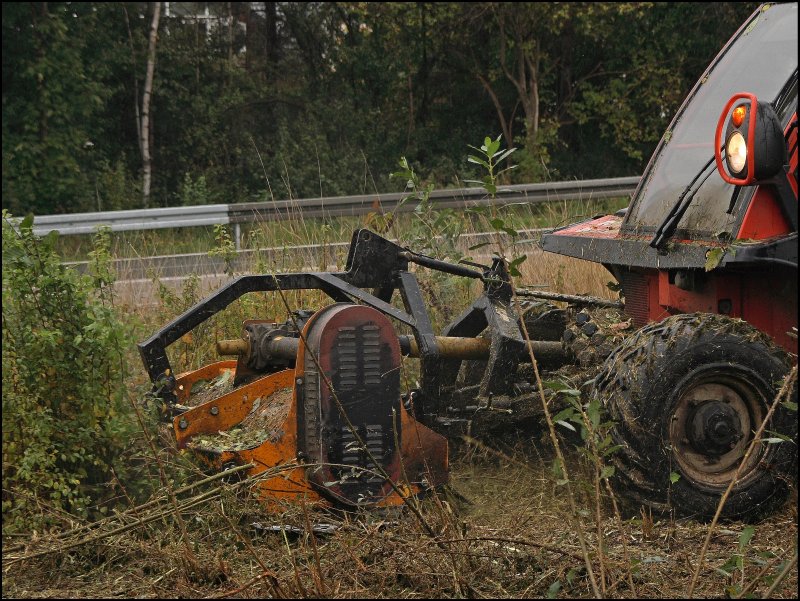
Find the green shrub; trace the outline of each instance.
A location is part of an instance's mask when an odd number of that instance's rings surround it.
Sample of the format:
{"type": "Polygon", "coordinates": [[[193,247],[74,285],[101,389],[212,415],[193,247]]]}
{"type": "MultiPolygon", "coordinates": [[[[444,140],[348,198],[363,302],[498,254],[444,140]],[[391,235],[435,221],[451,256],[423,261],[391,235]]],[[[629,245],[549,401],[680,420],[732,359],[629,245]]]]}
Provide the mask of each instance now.
{"type": "Polygon", "coordinates": [[[111,493],[108,485],[113,465],[133,433],[124,380],[128,370],[123,350],[131,344],[126,329],[117,317],[109,285],[113,282],[113,273],[108,267],[108,233],[97,234],[89,276],[62,265],[54,249],[57,233],[38,239],[32,232],[32,216],[21,221],[16,232],[5,210],[2,225],[2,480],[3,486],[2,511],[4,527],[45,527],[63,510],[81,517],[92,517],[94,504],[105,502],[111,493]]]}

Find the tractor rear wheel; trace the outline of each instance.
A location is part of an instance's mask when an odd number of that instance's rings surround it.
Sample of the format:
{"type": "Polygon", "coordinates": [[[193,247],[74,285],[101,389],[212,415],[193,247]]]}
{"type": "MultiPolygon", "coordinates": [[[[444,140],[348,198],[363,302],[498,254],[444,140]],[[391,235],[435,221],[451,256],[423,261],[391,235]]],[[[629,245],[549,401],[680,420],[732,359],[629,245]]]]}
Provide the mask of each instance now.
{"type": "MultiPolygon", "coordinates": [[[[712,517],[722,496],[738,469],[756,430],[760,427],[791,366],[788,355],[766,335],[745,322],[714,314],[683,314],[648,325],[631,336],[608,357],[595,381],[594,394],[600,398],[614,423],[612,439],[620,448],[612,455],[618,482],[626,489],[627,497],[659,511],[675,510],[680,515],[706,519],[712,517]]],[[[755,519],[780,506],[788,495],[789,481],[797,476],[797,414],[780,404],[743,467],[724,507],[722,518],[755,519]],[[790,437],[791,441],[777,441],[771,432],[790,437]]]]}

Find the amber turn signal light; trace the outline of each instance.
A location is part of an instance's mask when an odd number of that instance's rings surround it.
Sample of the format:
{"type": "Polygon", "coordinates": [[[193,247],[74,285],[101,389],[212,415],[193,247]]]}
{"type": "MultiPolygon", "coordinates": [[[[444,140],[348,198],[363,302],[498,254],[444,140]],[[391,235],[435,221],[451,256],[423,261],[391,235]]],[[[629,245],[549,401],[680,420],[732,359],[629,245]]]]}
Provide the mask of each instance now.
{"type": "Polygon", "coordinates": [[[737,128],[741,126],[744,121],[746,114],[746,105],[740,105],[733,110],[732,115],[732,119],[733,125],[737,128]]]}

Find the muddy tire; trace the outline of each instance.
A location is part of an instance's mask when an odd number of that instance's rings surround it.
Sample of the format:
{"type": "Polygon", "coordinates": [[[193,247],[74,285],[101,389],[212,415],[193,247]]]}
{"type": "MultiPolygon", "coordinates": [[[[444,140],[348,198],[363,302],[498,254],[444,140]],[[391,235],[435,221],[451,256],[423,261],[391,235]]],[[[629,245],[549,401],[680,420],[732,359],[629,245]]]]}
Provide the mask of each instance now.
{"type": "MultiPolygon", "coordinates": [[[[765,335],[745,322],[712,314],[685,314],[647,325],[632,335],[609,356],[596,379],[593,393],[601,400],[614,424],[611,438],[620,447],[613,455],[617,486],[627,499],[663,512],[673,510],[680,516],[711,519],[755,432],[761,424],[790,367],[789,356],[765,335]]],[[[751,520],[767,514],[782,504],[797,473],[797,413],[779,405],[765,430],[780,433],[793,439],[775,444],[757,443],[723,509],[722,517],[751,520]]],[[[775,437],[765,431],[761,438],[775,437]]]]}

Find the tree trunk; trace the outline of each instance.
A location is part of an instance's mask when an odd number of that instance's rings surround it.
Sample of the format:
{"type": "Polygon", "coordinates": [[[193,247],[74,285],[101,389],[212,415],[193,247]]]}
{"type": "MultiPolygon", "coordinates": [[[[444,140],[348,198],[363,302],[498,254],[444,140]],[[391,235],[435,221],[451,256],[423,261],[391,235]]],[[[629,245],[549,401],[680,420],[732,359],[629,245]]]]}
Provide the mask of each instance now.
{"type": "MultiPolygon", "coordinates": [[[[229,66],[233,58],[233,41],[234,22],[231,2],[226,2],[227,12],[227,57],[229,66]]],[[[228,69],[225,73],[229,73],[228,69]]]]}
{"type": "Polygon", "coordinates": [[[513,114],[511,119],[506,119],[503,108],[490,82],[483,75],[476,71],[475,74],[490,97],[495,107],[501,127],[505,142],[510,148],[513,143],[512,125],[513,123],[513,114]]]}
{"type": "Polygon", "coordinates": [[[157,36],[160,14],[161,2],[155,2],[153,8],[153,16],[150,30],[146,74],[143,93],[141,119],[141,143],[143,167],[143,178],[142,191],[144,208],[149,207],[152,170],[152,163],[150,149],[150,129],[151,125],[150,112],[150,105],[155,65],[157,36]]]}
{"type": "Polygon", "coordinates": [[[122,8],[125,19],[131,53],[131,60],[133,76],[134,96],[133,95],[134,105],[134,112],[137,134],[137,145],[142,156],[142,141],[141,128],[142,124],[139,104],[140,100],[138,82],[138,68],[135,49],[128,12],[124,2],[122,8]]]}
{"type": "Polygon", "coordinates": [[[527,83],[523,88],[526,93],[523,97],[523,90],[520,91],[523,107],[525,113],[526,131],[526,148],[532,152],[535,147],[537,142],[540,117],[539,80],[539,55],[538,48],[539,46],[538,41],[535,45],[535,52],[533,56],[527,55],[519,58],[523,65],[520,69],[520,78],[527,83]]]}
{"type": "Polygon", "coordinates": [[[518,98],[523,110],[526,129],[525,134],[525,146],[528,151],[533,152],[537,142],[540,117],[539,83],[541,54],[540,43],[531,32],[519,27],[506,13],[495,9],[499,28],[500,56],[501,69],[507,78],[513,85],[517,92],[518,98]],[[508,39],[513,42],[512,61],[509,66],[507,59],[508,39]]]}

